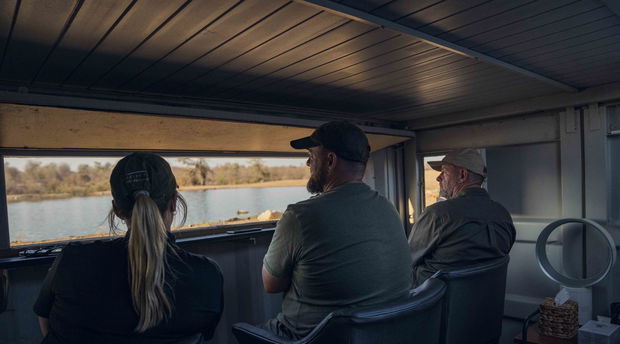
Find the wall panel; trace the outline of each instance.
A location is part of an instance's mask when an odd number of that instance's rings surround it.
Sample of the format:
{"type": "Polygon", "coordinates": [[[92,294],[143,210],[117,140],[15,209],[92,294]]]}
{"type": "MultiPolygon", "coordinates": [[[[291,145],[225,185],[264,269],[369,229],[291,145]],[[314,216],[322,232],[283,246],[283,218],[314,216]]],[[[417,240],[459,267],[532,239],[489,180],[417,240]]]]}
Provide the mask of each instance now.
{"type": "MultiPolygon", "coordinates": [[[[542,298],[555,295],[558,289],[557,285],[546,277],[538,266],[535,255],[535,243],[539,234],[546,225],[561,216],[562,203],[561,198],[560,145],[556,142],[494,148],[487,148],[488,190],[491,197],[506,207],[512,215],[517,233],[517,239],[510,253],[511,258],[507,280],[507,293],[505,314],[522,318],[534,310],[542,298]]],[[[560,240],[556,245],[547,245],[548,256],[555,267],[562,269],[562,244],[560,240]]]]}
{"type": "Polygon", "coordinates": [[[553,142],[559,140],[559,124],[557,112],[547,112],[534,115],[521,116],[498,120],[482,122],[473,124],[466,124],[443,128],[417,131],[416,135],[418,140],[418,152],[427,153],[450,150],[465,147],[489,147],[524,144],[542,142],[553,142]]]}

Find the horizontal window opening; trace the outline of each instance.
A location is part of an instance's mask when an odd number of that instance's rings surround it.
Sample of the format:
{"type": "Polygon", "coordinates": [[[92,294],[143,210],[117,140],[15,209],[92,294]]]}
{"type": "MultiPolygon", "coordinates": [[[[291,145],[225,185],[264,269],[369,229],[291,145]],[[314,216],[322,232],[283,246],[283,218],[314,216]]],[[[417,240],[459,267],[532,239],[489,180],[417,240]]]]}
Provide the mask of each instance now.
{"type": "MultiPolygon", "coordinates": [[[[124,232],[111,233],[106,218],[112,204],[108,177],[119,158],[101,157],[4,157],[4,167],[9,224],[10,246],[36,245],[71,240],[102,238],[124,234],[124,232]]],[[[179,186],[179,191],[188,204],[187,220],[184,225],[179,222],[181,216],[177,216],[172,229],[179,236],[216,234],[225,231],[225,226],[230,225],[246,227],[255,224],[273,225],[288,205],[306,199],[310,196],[305,187],[310,171],[305,164],[306,158],[241,158],[165,157],[170,164],[179,186]]],[[[119,229],[124,229],[124,224],[119,224],[119,229]]]]}

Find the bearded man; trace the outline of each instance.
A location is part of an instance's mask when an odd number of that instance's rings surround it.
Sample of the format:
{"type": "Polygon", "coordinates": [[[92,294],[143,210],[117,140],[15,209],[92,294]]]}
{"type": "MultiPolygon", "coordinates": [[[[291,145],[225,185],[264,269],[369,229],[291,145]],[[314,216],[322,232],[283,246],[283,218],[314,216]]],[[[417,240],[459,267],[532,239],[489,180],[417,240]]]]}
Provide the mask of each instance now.
{"type": "Polygon", "coordinates": [[[441,161],[429,162],[430,167],[441,172],[437,179],[440,185],[440,195],[446,199],[428,207],[414,224],[409,239],[414,269],[413,274],[413,286],[419,285],[439,270],[469,266],[506,256],[514,243],[516,234],[510,214],[502,205],[490,199],[486,190],[481,186],[486,176],[486,166],[479,152],[470,148],[448,153],[441,161]]]}
{"type": "Polygon", "coordinates": [[[270,293],[284,292],[281,314],[261,326],[284,338],[296,340],[304,337],[331,311],[353,306],[367,306],[407,298],[411,285],[411,258],[402,221],[392,204],[362,182],[370,150],[367,138],[361,129],[347,122],[335,121],[320,126],[311,136],[291,141],[291,146],[296,149],[308,149],[310,154],[307,164],[312,171],[307,186],[308,191],[316,195],[307,200],[289,206],[278,223],[263,263],[262,276],[265,290],[270,293]]]}

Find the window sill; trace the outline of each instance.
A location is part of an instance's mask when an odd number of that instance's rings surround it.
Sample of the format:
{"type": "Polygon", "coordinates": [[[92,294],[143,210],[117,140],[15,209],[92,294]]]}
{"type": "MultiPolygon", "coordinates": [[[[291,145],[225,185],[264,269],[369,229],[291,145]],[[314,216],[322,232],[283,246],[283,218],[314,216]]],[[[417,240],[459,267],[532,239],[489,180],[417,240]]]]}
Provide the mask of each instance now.
{"type": "MultiPolygon", "coordinates": [[[[248,238],[253,236],[271,234],[275,229],[275,221],[240,225],[229,225],[206,228],[201,228],[186,230],[174,233],[176,238],[176,242],[182,247],[186,244],[208,241],[208,242],[229,241],[248,238]],[[247,233],[247,228],[260,228],[247,233]]],[[[41,247],[40,245],[35,246],[24,246],[0,251],[0,269],[18,268],[22,267],[40,265],[48,265],[52,263],[56,255],[24,257],[18,256],[18,252],[23,249],[41,247]]],[[[62,246],[68,243],[68,241],[42,245],[43,246],[55,245],[62,246]]],[[[112,240],[107,238],[102,240],[112,240]]],[[[92,240],[83,240],[87,242],[92,240]]]]}

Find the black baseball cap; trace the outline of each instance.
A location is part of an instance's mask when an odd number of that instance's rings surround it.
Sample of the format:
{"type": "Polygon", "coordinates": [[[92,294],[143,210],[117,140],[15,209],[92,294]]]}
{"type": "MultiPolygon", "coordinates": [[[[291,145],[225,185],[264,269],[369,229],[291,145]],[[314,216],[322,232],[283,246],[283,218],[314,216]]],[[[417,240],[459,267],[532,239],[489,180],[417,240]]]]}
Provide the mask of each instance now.
{"type": "Polygon", "coordinates": [[[355,125],[345,121],[332,121],[322,125],[313,132],[310,136],[291,141],[290,146],[296,149],[306,149],[322,145],[326,149],[333,152],[338,156],[344,159],[364,163],[368,162],[370,148],[367,137],[361,129],[355,125]]]}
{"type": "Polygon", "coordinates": [[[136,193],[140,192],[147,195],[153,199],[160,209],[165,208],[168,201],[176,191],[177,183],[170,166],[167,161],[160,156],[155,154],[138,152],[140,153],[133,153],[125,157],[118,162],[111,173],[110,180],[112,195],[117,205],[122,209],[126,211],[130,211],[135,201],[136,193]]]}

